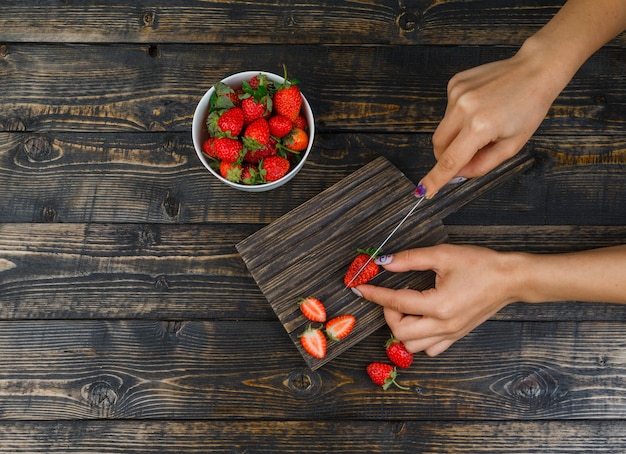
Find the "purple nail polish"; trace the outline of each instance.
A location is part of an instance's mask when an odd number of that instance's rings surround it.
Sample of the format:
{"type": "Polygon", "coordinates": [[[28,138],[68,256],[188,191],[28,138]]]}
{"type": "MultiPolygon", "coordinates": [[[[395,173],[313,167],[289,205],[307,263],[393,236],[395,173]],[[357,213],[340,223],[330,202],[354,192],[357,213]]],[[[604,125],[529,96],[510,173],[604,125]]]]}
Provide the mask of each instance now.
{"type": "Polygon", "coordinates": [[[386,255],[382,255],[376,258],[374,261],[377,265],[386,265],[392,262],[393,258],[393,254],[388,254],[386,255]]]}
{"type": "Polygon", "coordinates": [[[361,292],[354,287],[352,287],[351,290],[356,296],[357,294],[357,296],[362,298],[363,296],[361,292]]]}
{"type": "Polygon", "coordinates": [[[426,189],[424,185],[420,184],[415,188],[414,192],[414,196],[417,197],[424,197],[424,196],[426,193],[426,189]]]}

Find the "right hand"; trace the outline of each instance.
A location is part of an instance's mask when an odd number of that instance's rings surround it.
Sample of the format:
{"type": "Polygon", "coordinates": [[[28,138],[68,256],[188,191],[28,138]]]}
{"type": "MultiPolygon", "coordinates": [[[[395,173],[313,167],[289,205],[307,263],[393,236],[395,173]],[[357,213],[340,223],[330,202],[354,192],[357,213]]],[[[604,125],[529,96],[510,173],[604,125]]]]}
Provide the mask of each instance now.
{"type": "Polygon", "coordinates": [[[543,63],[540,57],[531,50],[522,48],[516,55],[508,59],[485,64],[456,74],[448,83],[448,104],[443,118],[432,138],[437,163],[420,183],[425,186],[427,197],[431,197],[452,178],[458,176],[469,178],[483,175],[517,153],[525,144],[542,122],[552,103],[563,87],[550,72],[549,65],[543,63]]]}

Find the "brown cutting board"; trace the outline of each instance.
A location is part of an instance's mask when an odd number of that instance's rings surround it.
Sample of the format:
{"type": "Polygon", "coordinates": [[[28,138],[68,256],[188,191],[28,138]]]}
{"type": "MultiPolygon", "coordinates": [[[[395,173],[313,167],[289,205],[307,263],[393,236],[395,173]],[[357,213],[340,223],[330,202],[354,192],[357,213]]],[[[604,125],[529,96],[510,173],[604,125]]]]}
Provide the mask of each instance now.
{"type": "MultiPolygon", "coordinates": [[[[377,247],[395,227],[416,201],[413,192],[415,184],[385,158],[380,157],[267,226],[261,229],[236,245],[238,251],[261,290],[310,368],[316,369],[345,351],[381,327],[385,323],[381,307],[356,296],[343,283],[343,275],[360,248],[377,247]],[[353,332],[346,338],[337,342],[329,341],[327,357],[320,359],[313,358],[301,348],[299,336],[311,322],[304,318],[299,309],[298,298],[314,295],[325,303],[329,318],[348,313],[355,315],[357,322],[353,332]]],[[[423,202],[386,245],[383,251],[389,253],[408,248],[432,245],[447,241],[447,235],[441,220],[446,216],[504,180],[530,166],[533,160],[526,154],[521,154],[499,167],[488,175],[443,188],[435,198],[423,202]]],[[[394,288],[408,287],[421,290],[433,286],[434,276],[432,272],[391,273],[385,271],[375,278],[371,283],[394,288]]]]}

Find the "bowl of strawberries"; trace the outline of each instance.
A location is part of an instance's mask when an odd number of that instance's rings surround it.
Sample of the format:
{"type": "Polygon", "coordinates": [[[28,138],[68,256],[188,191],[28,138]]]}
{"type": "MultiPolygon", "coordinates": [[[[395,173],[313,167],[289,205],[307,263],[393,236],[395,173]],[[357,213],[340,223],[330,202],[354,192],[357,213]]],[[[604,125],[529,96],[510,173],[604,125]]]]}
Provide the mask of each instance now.
{"type": "Polygon", "coordinates": [[[303,166],[311,150],[315,131],[313,114],[308,102],[300,90],[295,79],[289,80],[284,68],[284,76],[262,71],[247,71],[231,75],[213,85],[205,94],[196,107],[192,125],[192,136],[195,150],[202,164],[219,180],[236,189],[251,192],[263,192],[279,187],[292,179],[303,166]]]}

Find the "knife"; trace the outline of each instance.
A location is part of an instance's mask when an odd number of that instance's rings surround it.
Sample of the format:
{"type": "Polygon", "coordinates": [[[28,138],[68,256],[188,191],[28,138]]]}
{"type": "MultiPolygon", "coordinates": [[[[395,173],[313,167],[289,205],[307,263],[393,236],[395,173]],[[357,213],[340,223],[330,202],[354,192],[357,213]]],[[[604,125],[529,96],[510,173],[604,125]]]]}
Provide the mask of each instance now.
{"type": "MultiPolygon", "coordinates": [[[[373,253],[366,262],[357,272],[348,283],[344,289],[348,288],[352,282],[354,282],[367,266],[377,255],[404,223],[413,213],[426,197],[426,190],[424,186],[420,184],[416,188],[413,193],[418,199],[416,203],[415,203],[404,217],[373,253]]],[[[468,179],[464,177],[455,177],[448,182],[448,185],[453,185],[465,182],[468,179]]]]}
{"type": "Polygon", "coordinates": [[[368,260],[365,263],[357,272],[348,283],[345,288],[348,288],[352,282],[354,282],[357,278],[382,249],[385,245],[393,236],[404,223],[408,219],[422,202],[425,198],[426,191],[423,185],[418,185],[413,194],[418,198],[417,202],[413,205],[406,215],[400,221],[397,225],[378,247],[370,256],[368,260]]]}

